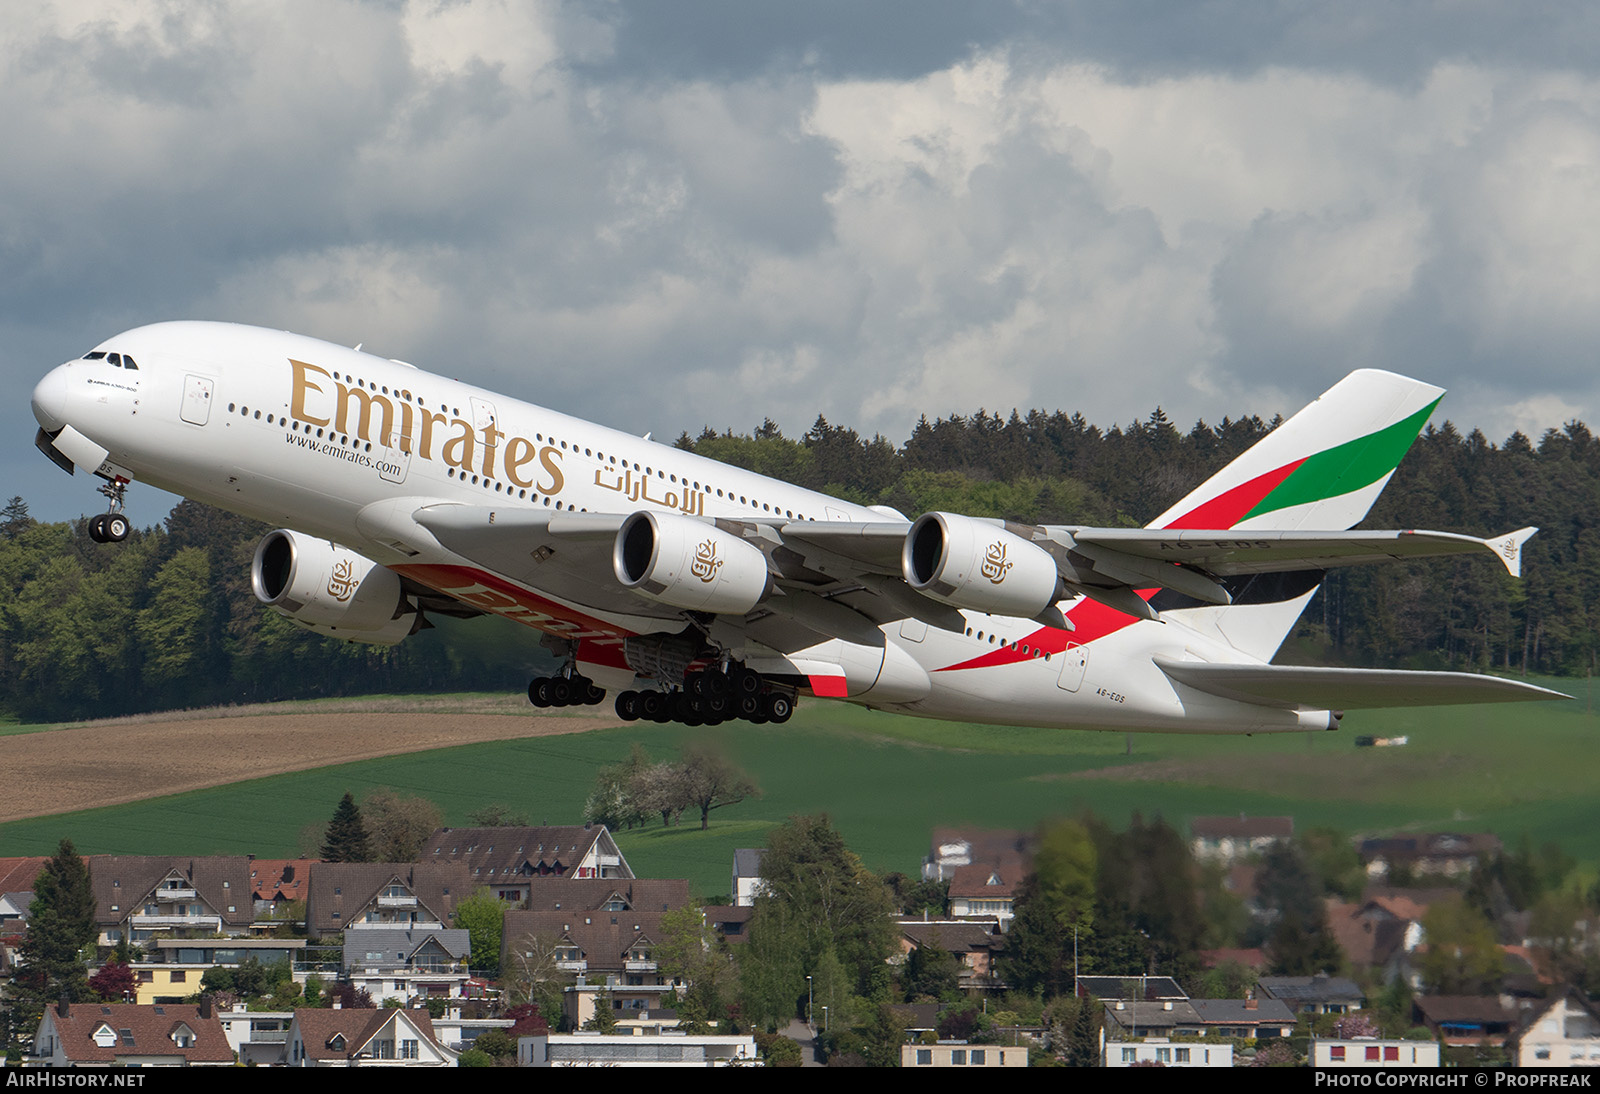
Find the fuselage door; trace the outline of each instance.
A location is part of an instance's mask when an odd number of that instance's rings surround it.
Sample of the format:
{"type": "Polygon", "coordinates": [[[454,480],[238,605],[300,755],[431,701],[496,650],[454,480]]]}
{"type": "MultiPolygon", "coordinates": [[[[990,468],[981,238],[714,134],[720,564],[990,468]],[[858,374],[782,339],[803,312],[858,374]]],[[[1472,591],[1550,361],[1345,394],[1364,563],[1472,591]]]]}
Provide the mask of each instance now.
{"type": "Polygon", "coordinates": [[[410,455],[408,438],[395,436],[396,446],[383,448],[376,457],[378,470],[381,478],[386,481],[398,484],[405,481],[409,469],[410,455]]]}
{"type": "MultiPolygon", "coordinates": [[[[469,400],[474,425],[483,446],[492,449],[496,448],[499,437],[497,425],[497,413],[494,404],[472,396],[469,400]]],[[[491,451],[481,465],[485,469],[498,466],[497,452],[491,451]]]]}
{"type": "Polygon", "coordinates": [[[1059,655],[1063,659],[1058,680],[1058,688],[1075,693],[1081,685],[1085,676],[1088,652],[1086,646],[1078,643],[1069,643],[1066,649],[1059,655]]]}
{"type": "Polygon", "coordinates": [[[181,419],[188,423],[203,426],[208,422],[214,384],[211,378],[189,374],[185,378],[183,395],[180,412],[181,419]]]}

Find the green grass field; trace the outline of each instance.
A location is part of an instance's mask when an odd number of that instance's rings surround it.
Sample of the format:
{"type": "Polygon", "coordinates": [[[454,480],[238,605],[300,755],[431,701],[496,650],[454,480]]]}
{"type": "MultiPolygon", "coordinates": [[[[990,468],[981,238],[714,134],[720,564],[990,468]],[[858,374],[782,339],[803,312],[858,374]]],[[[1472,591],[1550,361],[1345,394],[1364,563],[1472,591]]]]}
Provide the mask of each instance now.
{"type": "Polygon", "coordinates": [[[712,812],[710,831],[699,832],[697,816],[685,815],[679,827],[618,832],[623,850],[640,875],[687,877],[702,898],[726,893],[733,848],[761,845],[766,828],[797,812],[828,812],[855,851],[874,869],[915,873],[935,825],[1031,828],[1044,819],[1090,809],[1119,825],[1136,810],[1184,825],[1197,814],[1290,814],[1300,828],[1329,824],[1355,835],[1414,830],[1494,831],[1507,841],[1557,842],[1579,861],[1600,863],[1600,806],[1594,790],[1600,771],[1600,719],[1587,709],[1583,681],[1540,681],[1579,694],[1578,702],[1351,713],[1338,733],[1244,738],[1143,735],[1117,735],[950,724],[875,713],[835,703],[807,702],[785,727],[730,725],[709,729],[634,725],[573,736],[473,745],[273,777],[138,803],[0,825],[0,855],[48,854],[67,835],[86,853],[253,853],[264,858],[295,855],[305,826],[325,823],[342,793],[384,787],[433,799],[453,825],[484,804],[502,802],[527,813],[534,823],[575,823],[599,769],[624,757],[635,740],[663,759],[691,739],[712,739],[756,778],[765,796],[712,812]],[[1406,748],[1356,749],[1357,734],[1410,735],[1406,748]]]}

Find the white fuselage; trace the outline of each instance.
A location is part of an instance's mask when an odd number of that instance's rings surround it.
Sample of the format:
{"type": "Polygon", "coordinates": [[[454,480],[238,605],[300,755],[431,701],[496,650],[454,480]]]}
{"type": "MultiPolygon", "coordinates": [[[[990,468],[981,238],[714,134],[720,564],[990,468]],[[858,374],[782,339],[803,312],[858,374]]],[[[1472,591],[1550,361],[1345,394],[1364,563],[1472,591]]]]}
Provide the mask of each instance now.
{"type": "MultiPolygon", "coordinates": [[[[47,432],[68,425],[108,452],[106,470],[285,528],[340,543],[437,591],[597,649],[634,634],[666,630],[660,619],[594,608],[485,570],[433,542],[418,553],[414,525],[402,552],[392,531],[421,505],[442,502],[610,514],[642,510],[763,523],[885,520],[876,511],[356,350],[289,333],[226,324],[160,323],[118,335],[96,348],[133,358],[137,369],[114,367],[106,357],[67,362],[43,379],[34,393],[35,412],[47,432]]],[[[911,618],[882,627],[888,648],[868,680],[844,670],[841,685],[816,691],[871,705],[931,717],[1020,725],[1211,732],[1258,732],[1327,727],[1327,714],[1239,702],[1186,688],[1164,675],[1151,658],[1260,663],[1177,621],[1138,620],[1092,601],[1071,600],[1058,605],[1078,629],[1069,633],[1028,620],[965,612],[966,633],[939,630],[911,618]]],[[[862,652],[839,640],[786,656],[793,665],[851,664],[862,652]]]]}

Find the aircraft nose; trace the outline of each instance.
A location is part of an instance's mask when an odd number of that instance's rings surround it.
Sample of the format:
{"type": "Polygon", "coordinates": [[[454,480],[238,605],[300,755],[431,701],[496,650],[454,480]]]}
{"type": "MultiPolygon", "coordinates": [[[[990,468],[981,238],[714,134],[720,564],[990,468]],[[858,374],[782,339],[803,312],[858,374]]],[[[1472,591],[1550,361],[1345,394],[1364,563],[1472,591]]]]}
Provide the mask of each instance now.
{"type": "Polygon", "coordinates": [[[67,424],[65,419],[68,389],[67,365],[61,365],[49,372],[35,387],[31,399],[33,413],[40,426],[47,432],[57,431],[67,424]]]}

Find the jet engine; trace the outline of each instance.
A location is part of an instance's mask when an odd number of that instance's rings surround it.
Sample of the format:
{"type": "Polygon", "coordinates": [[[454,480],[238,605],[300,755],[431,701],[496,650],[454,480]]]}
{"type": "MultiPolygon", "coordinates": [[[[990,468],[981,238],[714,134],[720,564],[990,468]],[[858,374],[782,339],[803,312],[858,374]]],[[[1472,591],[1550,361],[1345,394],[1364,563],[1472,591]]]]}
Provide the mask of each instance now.
{"type": "Polygon", "coordinates": [[[251,567],[252,586],[257,598],[308,630],[346,640],[392,646],[413,632],[418,622],[418,609],[405,597],[399,576],[393,571],[330,541],[314,539],[281,529],[267,534],[257,546],[251,567]]]}
{"type": "Polygon", "coordinates": [[[620,583],[646,597],[679,608],[710,613],[743,615],[751,610],[772,588],[765,554],[751,544],[702,521],[682,516],[641,511],[629,517],[617,534],[613,554],[614,571],[620,583]]]}
{"type": "Polygon", "coordinates": [[[903,575],[907,583],[924,595],[959,608],[1024,618],[1034,618],[1061,598],[1062,585],[1055,561],[1047,551],[995,524],[954,514],[935,512],[921,516],[908,533],[902,551],[903,575]]]}

